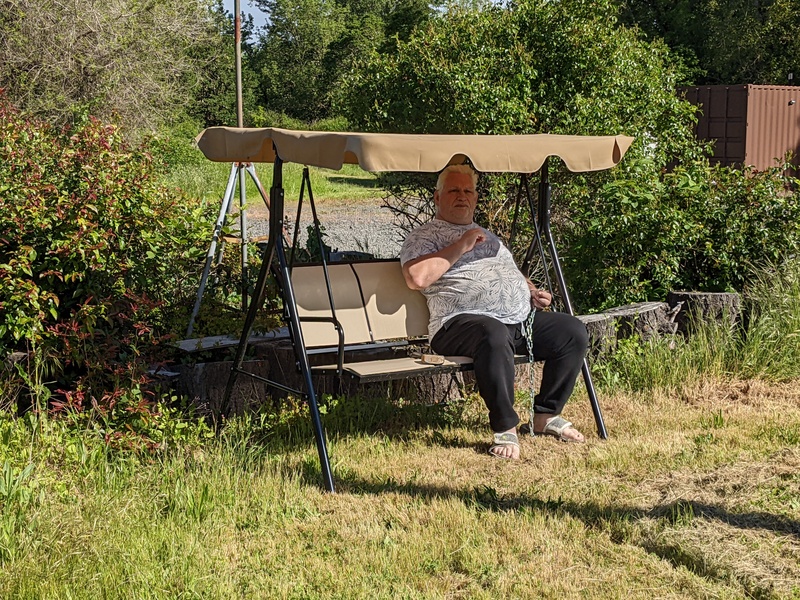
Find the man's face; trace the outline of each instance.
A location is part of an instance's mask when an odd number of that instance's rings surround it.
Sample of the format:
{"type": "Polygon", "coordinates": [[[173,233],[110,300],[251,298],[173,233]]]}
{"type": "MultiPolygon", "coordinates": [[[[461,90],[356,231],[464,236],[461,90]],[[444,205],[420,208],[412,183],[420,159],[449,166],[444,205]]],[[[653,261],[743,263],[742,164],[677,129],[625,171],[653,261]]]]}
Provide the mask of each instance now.
{"type": "Polygon", "coordinates": [[[470,175],[465,173],[449,173],[446,177],[441,191],[434,192],[434,202],[437,209],[436,217],[452,223],[464,225],[472,223],[477,201],[477,194],[470,175]]]}

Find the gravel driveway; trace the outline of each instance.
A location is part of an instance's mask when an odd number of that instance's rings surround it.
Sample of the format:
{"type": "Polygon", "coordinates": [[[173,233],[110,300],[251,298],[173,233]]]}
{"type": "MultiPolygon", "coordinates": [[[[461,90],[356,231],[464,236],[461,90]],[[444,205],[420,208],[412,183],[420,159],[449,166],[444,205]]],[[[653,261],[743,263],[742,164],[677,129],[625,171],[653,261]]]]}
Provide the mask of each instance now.
{"type": "MultiPolygon", "coordinates": [[[[392,212],[382,206],[382,200],[378,198],[370,200],[350,201],[318,201],[316,206],[319,219],[324,228],[325,242],[335,251],[357,251],[371,253],[377,258],[393,258],[397,257],[405,233],[393,224],[392,212]]],[[[251,237],[265,236],[268,232],[268,214],[266,208],[262,205],[248,209],[248,229],[251,237]]],[[[309,205],[304,202],[300,227],[299,245],[304,246],[306,237],[306,227],[311,224],[311,210],[309,205]]],[[[296,204],[287,204],[285,218],[290,234],[293,232],[296,215],[296,204]]]]}

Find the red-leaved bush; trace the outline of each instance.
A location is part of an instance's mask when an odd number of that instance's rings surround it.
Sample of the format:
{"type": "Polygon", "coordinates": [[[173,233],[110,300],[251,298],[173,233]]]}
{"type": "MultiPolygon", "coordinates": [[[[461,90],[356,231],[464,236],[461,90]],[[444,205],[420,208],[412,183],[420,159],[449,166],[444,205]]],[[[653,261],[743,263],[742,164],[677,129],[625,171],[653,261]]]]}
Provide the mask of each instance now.
{"type": "Polygon", "coordinates": [[[28,375],[36,374],[52,408],[70,407],[79,410],[92,406],[100,415],[122,410],[136,414],[147,410],[147,394],[143,392],[147,367],[156,359],[172,318],[195,290],[208,229],[203,212],[180,193],[158,183],[155,161],[144,147],[128,148],[116,127],[91,119],[70,129],[58,130],[27,118],[11,107],[0,91],[0,356],[19,349],[30,353],[28,375]]]}

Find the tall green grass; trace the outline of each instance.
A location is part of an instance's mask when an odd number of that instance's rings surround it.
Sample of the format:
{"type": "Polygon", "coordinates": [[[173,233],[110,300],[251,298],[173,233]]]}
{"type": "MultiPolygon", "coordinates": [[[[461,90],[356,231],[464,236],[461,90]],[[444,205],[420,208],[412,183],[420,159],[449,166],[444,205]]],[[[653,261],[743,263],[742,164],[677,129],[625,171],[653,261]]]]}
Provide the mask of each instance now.
{"type": "Polygon", "coordinates": [[[778,382],[800,378],[800,264],[795,260],[782,265],[764,268],[759,271],[754,282],[743,294],[742,313],[737,324],[732,327],[724,323],[706,322],[697,325],[692,335],[687,338],[680,336],[661,338],[648,342],[642,342],[637,339],[622,340],[614,354],[596,366],[600,381],[609,389],[648,390],[660,388],[676,389],[687,382],[702,376],[752,378],[778,382]]]}
{"type": "Polygon", "coordinates": [[[800,261],[794,259],[781,267],[761,270],[755,282],[745,294],[748,320],[745,336],[735,365],[737,372],[750,377],[759,377],[779,381],[800,377],[800,261]]]}

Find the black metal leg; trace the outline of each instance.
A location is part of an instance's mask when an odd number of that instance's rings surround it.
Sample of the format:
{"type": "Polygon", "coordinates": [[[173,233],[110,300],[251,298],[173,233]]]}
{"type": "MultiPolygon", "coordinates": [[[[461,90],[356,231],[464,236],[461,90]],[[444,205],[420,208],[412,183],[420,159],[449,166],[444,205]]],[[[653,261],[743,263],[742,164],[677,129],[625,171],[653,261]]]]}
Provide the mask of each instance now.
{"type": "Polygon", "coordinates": [[[589,397],[591,406],[595,420],[598,434],[601,439],[608,439],[608,436],[600,406],[596,394],[591,375],[591,373],[587,358],[584,358],[582,369],[582,373],[589,397]]]}
{"type": "Polygon", "coordinates": [[[276,245],[274,236],[270,236],[262,258],[262,263],[252,299],[248,308],[233,364],[222,401],[221,414],[217,417],[226,417],[231,410],[230,401],[237,377],[242,365],[257,313],[262,304],[276,245]]]}
{"type": "MultiPolygon", "coordinates": [[[[549,217],[551,190],[548,179],[548,164],[546,160],[542,168],[542,174],[539,189],[538,224],[541,231],[541,237],[547,241],[553,269],[561,292],[565,308],[570,315],[575,315],[567,288],[566,281],[560,263],[554,239],[550,228],[549,217]]],[[[582,371],[585,384],[596,423],[598,434],[601,439],[607,439],[608,435],[593,383],[587,357],[583,359],[582,371]]]]}
{"type": "Polygon", "coordinates": [[[320,463],[323,481],[326,491],[335,492],[324,430],[321,419],[309,363],[296,310],[295,299],[290,274],[283,247],[278,244],[277,253],[283,280],[284,301],[289,314],[289,324],[296,354],[307,392],[307,401],[309,406],[320,463]]]}
{"type": "Polygon", "coordinates": [[[291,271],[287,262],[282,240],[283,224],[283,212],[282,163],[280,159],[276,159],[273,178],[273,185],[271,189],[269,238],[253,297],[248,310],[236,355],[223,400],[226,412],[229,408],[230,400],[237,376],[241,369],[250,334],[258,311],[263,300],[268,278],[273,265],[273,259],[277,257],[277,268],[282,290],[284,305],[288,318],[288,324],[299,367],[303,377],[306,389],[306,399],[310,409],[316,444],[319,456],[324,488],[331,493],[335,491],[327,448],[325,432],[323,428],[307,354],[304,343],[291,280],[291,271]]]}

